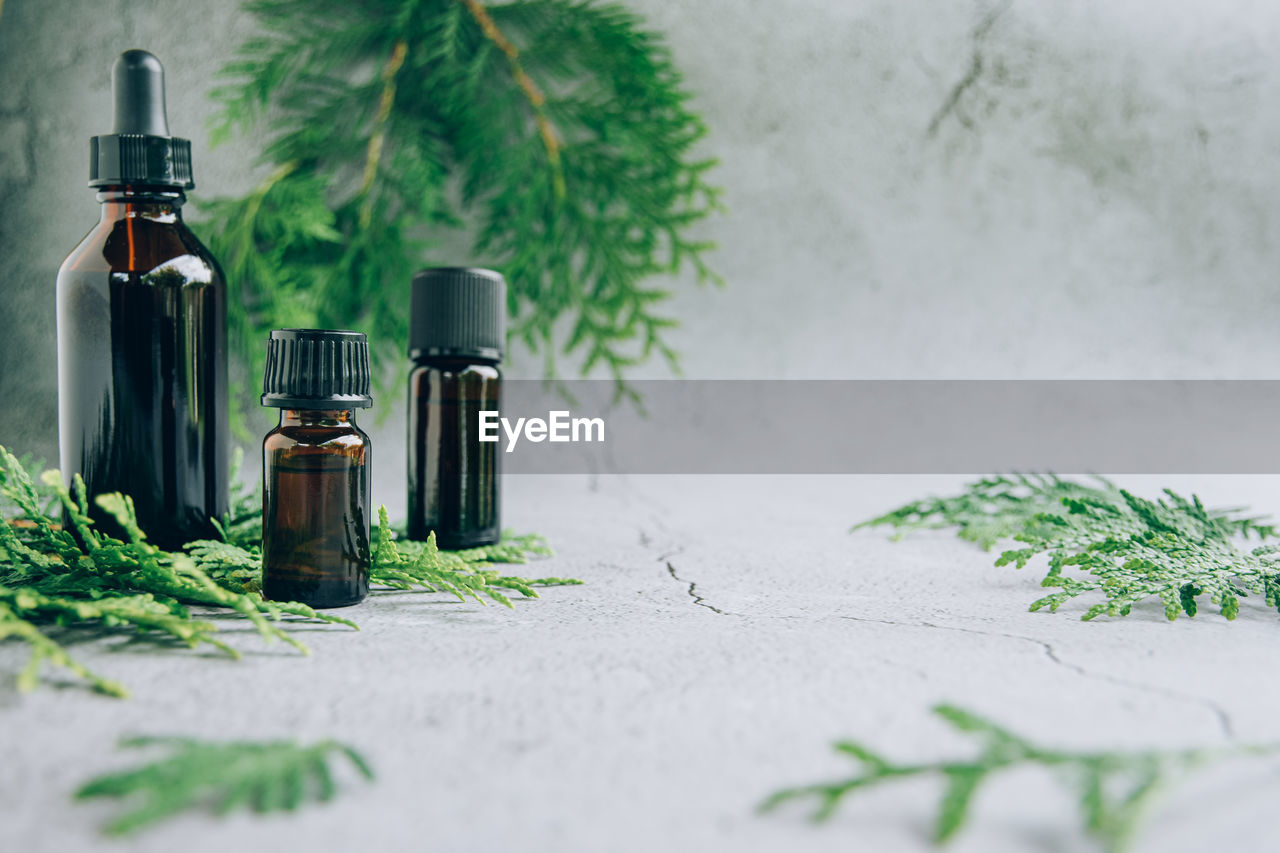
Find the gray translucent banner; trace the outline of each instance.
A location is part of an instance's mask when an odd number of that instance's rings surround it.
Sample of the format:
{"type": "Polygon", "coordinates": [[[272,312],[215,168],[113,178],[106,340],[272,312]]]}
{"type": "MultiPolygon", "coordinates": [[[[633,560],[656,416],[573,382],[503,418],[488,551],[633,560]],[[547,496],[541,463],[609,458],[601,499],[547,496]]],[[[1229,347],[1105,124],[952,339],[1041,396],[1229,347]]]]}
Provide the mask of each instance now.
{"type": "Polygon", "coordinates": [[[506,381],[501,414],[511,431],[525,417],[514,445],[500,424],[490,421],[503,473],[615,473],[782,474],[1055,472],[1060,473],[1280,473],[1280,381],[808,381],[654,380],[631,383],[643,405],[616,401],[613,382],[590,380],[557,383],[506,381]],[[550,439],[573,437],[573,419],[579,419],[577,441],[550,439]]]}

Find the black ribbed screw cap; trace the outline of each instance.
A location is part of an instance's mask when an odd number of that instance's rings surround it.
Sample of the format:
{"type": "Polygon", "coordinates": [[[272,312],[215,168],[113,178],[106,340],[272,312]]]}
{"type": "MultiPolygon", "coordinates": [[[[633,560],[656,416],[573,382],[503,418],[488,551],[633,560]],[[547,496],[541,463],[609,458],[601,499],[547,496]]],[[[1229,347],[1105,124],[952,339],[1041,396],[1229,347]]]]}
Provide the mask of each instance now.
{"type": "Polygon", "coordinates": [[[272,330],[267,348],[262,405],[294,409],[325,409],[371,407],[369,352],[366,334],[351,331],[301,329],[272,330]]]}
{"type": "Polygon", "coordinates": [[[150,52],[135,49],[124,52],[117,60],[112,71],[115,125],[111,134],[92,137],[90,141],[90,186],[127,185],[184,188],[193,188],[190,141],[169,135],[166,109],[163,66],[150,52]]]}
{"type": "Polygon", "coordinates": [[[442,267],[425,269],[415,274],[412,283],[409,355],[414,359],[433,356],[457,356],[499,361],[504,353],[506,284],[502,275],[492,270],[478,268],[442,267]]]}

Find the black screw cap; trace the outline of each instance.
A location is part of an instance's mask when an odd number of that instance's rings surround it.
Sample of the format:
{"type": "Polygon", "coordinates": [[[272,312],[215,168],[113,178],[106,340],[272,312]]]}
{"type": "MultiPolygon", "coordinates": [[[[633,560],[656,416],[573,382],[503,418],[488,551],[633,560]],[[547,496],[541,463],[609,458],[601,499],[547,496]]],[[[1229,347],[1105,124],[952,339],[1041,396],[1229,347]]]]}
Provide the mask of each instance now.
{"type": "Polygon", "coordinates": [[[371,406],[369,352],[366,334],[352,331],[301,329],[273,330],[268,341],[262,400],[264,406],[292,409],[331,409],[364,408],[371,406]]]}
{"type": "Polygon", "coordinates": [[[412,279],[409,354],[412,359],[434,356],[456,356],[498,361],[502,358],[505,341],[506,282],[502,275],[492,270],[478,268],[443,267],[420,270],[412,279]]]}

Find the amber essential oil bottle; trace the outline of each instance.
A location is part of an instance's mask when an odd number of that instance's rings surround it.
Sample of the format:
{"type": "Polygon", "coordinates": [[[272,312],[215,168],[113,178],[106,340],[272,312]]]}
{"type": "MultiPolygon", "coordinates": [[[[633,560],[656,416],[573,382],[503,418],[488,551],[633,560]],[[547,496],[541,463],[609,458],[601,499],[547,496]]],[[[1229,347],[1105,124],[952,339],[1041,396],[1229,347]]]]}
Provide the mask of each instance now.
{"type": "Polygon", "coordinates": [[[479,442],[479,413],[483,410],[499,411],[502,376],[499,368],[504,342],[505,281],[498,272],[473,268],[437,268],[420,271],[412,280],[410,356],[414,363],[409,382],[408,419],[408,535],[418,541],[434,531],[439,548],[460,549],[496,543],[501,535],[498,489],[498,443],[479,442]]]}
{"type": "Polygon", "coordinates": [[[368,346],[365,335],[359,332],[297,329],[272,331],[268,345],[262,404],[280,409],[280,425],[266,435],[263,445],[263,596],[271,600],[301,602],[317,609],[357,604],[367,596],[371,561],[370,476],[370,439],[355,423],[354,410],[371,406],[368,346]]]}
{"type": "MultiPolygon", "coordinates": [[[[64,480],[82,474],[88,496],[118,491],[132,496],[141,527],[153,543],[170,550],[196,539],[217,537],[209,518],[223,516],[228,506],[226,287],[218,263],[183,222],[184,191],[193,187],[189,141],[169,136],[162,65],[151,53],[131,49],[120,56],[112,71],[115,116],[113,133],[90,139],[90,186],[97,189],[101,220],[63,262],[57,276],[57,319],[60,457],[64,480]]],[[[105,530],[119,537],[123,532],[90,501],[90,512],[105,530]]]]}

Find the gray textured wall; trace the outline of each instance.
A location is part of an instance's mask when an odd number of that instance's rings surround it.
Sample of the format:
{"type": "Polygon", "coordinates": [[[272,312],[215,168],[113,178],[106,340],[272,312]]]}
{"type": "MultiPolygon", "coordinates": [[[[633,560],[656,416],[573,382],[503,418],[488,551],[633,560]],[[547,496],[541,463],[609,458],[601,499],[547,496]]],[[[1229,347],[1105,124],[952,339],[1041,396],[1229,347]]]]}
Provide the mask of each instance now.
{"type": "MultiPolygon", "coordinates": [[[[1279,349],[1274,272],[1280,252],[1280,112],[1280,9],[1257,1],[1015,0],[991,21],[994,3],[926,0],[700,0],[626,0],[666,34],[713,130],[705,149],[719,157],[729,213],[701,229],[722,246],[714,259],[729,288],[701,291],[682,281],[672,311],[684,324],[674,337],[690,377],[1274,377],[1279,349]]],[[[24,417],[0,419],[0,442],[55,456],[53,280],[57,265],[97,216],[93,195],[84,187],[87,138],[109,125],[108,70],[116,52],[137,45],[154,50],[168,65],[171,125],[194,141],[199,195],[243,191],[254,182],[253,146],[242,141],[210,152],[204,137],[210,76],[252,26],[233,2],[75,2],[71,0],[7,0],[0,21],[0,294],[0,399],[23,400],[24,417]]],[[[378,436],[386,471],[398,465],[400,421],[393,417],[378,436]]]]}

